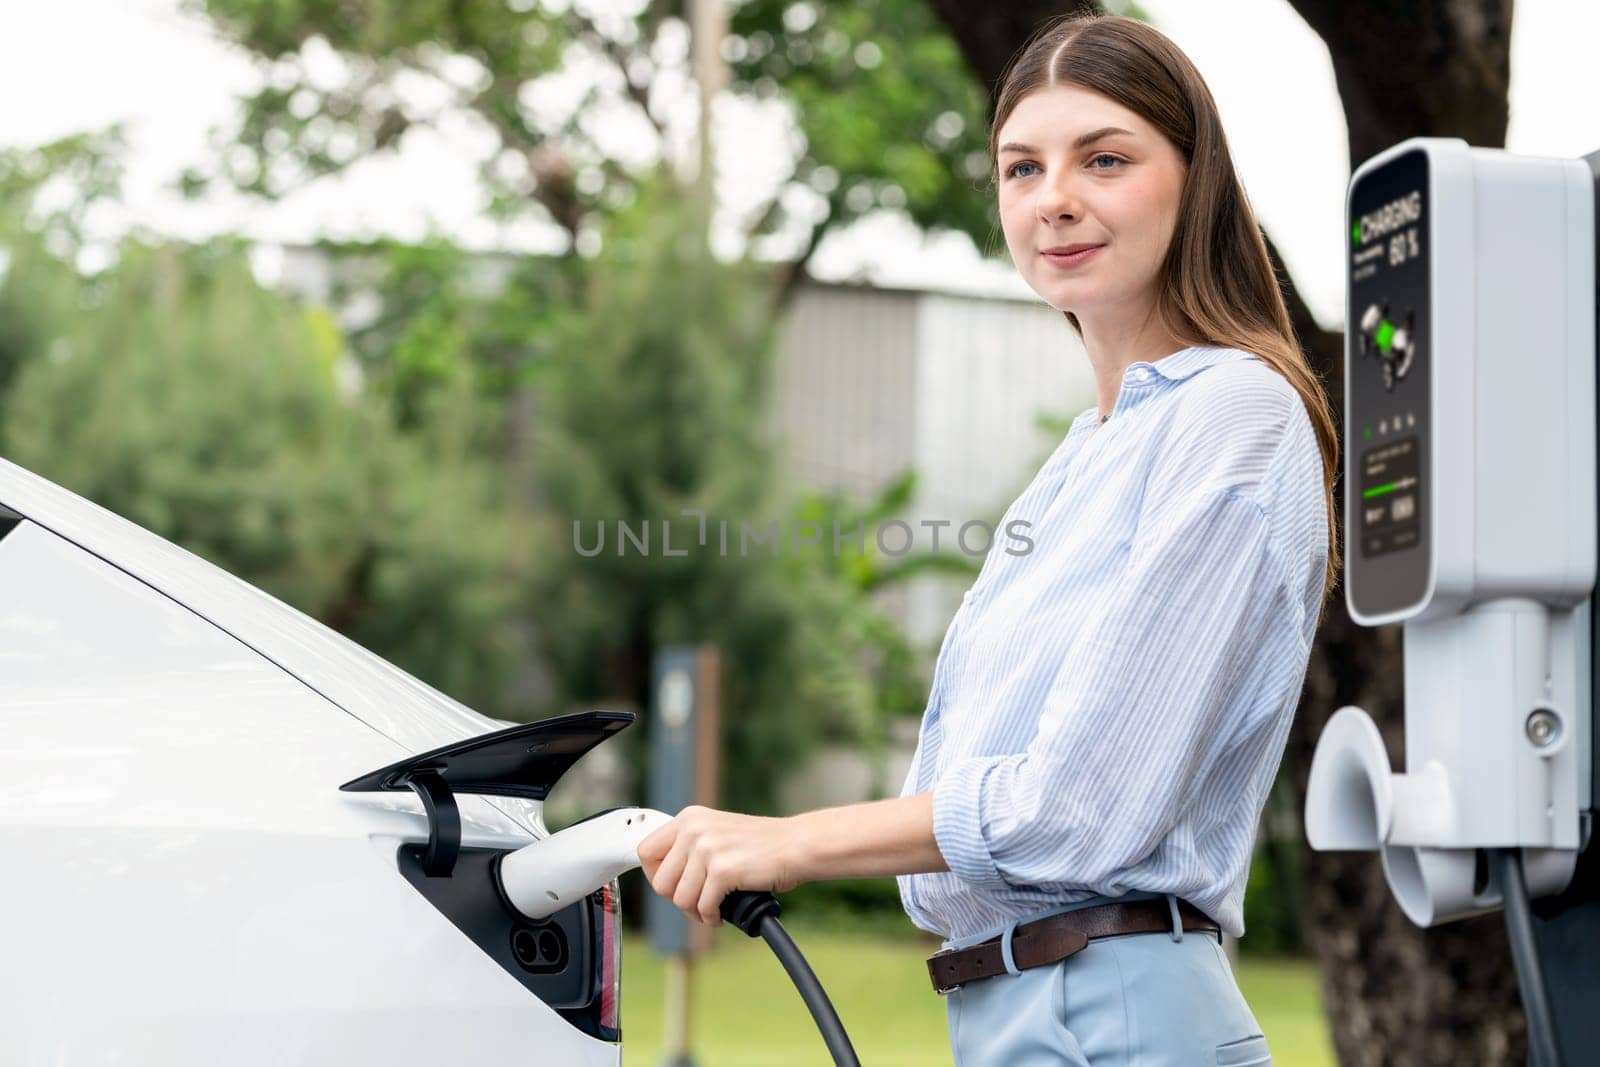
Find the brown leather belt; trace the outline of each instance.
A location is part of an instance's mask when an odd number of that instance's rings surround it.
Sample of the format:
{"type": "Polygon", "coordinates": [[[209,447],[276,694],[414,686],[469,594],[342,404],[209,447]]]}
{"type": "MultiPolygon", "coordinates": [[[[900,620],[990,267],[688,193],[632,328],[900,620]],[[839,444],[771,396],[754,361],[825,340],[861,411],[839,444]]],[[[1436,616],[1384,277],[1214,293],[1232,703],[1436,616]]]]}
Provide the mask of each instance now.
{"type": "MultiPolygon", "coordinates": [[[[1164,931],[1171,933],[1174,927],[1168,902],[1163,898],[1103,904],[1071,911],[1017,926],[1011,941],[1013,963],[1020,970],[1057,962],[1082,950],[1092,940],[1113,935],[1164,931]]],[[[934,990],[941,995],[968,981],[1007,973],[999,935],[974,946],[941,951],[926,960],[934,990]]],[[[1178,909],[1184,931],[1220,932],[1217,923],[1185,900],[1178,900],[1178,909]]]]}

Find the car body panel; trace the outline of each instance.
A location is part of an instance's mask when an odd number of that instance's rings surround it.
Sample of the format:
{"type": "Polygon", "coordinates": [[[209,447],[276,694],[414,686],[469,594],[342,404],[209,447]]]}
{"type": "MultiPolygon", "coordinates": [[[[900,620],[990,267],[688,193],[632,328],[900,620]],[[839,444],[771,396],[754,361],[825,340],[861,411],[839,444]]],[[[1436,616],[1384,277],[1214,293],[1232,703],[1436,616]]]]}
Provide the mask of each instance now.
{"type": "MultiPolygon", "coordinates": [[[[420,802],[406,793],[341,793],[339,783],[402,757],[411,747],[483,732],[497,724],[429,691],[348,642],[322,652],[314,623],[212,567],[134,538],[106,519],[51,515],[89,543],[130,542],[120,560],[108,561],[73,539],[34,523],[28,509],[50,494],[17,501],[14,478],[0,488],[0,499],[26,517],[0,541],[0,841],[6,872],[0,884],[0,1023],[8,1064],[341,1065],[433,1063],[617,1065],[622,1047],[584,1035],[487,957],[399,874],[395,850],[428,837],[420,802]],[[171,581],[237,628],[291,661],[287,665],[150,583],[148,575],[171,581]],[[324,670],[313,686],[291,668],[324,670]],[[205,582],[214,580],[227,594],[207,599],[205,582]]],[[[513,848],[532,839],[526,823],[501,806],[538,809],[528,801],[460,797],[465,842],[513,848]]]]}

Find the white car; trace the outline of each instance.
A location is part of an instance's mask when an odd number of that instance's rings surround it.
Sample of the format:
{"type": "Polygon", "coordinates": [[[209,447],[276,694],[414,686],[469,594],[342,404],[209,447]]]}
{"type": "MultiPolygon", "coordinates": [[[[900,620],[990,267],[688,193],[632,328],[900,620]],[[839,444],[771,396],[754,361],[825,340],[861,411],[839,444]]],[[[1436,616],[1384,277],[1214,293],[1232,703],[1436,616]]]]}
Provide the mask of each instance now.
{"type": "Polygon", "coordinates": [[[270,596],[161,538],[15,465],[0,460],[0,1050],[4,1065],[338,1065],[619,1065],[620,942],[615,882],[542,922],[522,920],[497,897],[490,871],[498,854],[548,836],[540,818],[542,797],[565,768],[632,718],[621,712],[564,716],[509,732],[270,596]],[[394,769],[422,753],[498,731],[515,747],[505,796],[472,795],[447,761],[432,768],[454,789],[438,799],[459,811],[459,855],[446,809],[432,834],[419,787],[394,769]]]}

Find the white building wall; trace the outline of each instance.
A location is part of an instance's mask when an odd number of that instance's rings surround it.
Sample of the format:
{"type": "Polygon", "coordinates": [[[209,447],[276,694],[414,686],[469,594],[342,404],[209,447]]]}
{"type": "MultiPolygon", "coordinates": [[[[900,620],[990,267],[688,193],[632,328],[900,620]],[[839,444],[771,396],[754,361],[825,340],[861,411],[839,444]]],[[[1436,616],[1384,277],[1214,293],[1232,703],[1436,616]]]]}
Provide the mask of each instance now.
{"type": "Polygon", "coordinates": [[[911,399],[914,394],[917,294],[850,287],[803,284],[794,295],[782,325],[779,357],[774,382],[776,428],[788,472],[804,486],[827,490],[842,490],[859,499],[876,493],[914,462],[915,428],[911,399]]]}

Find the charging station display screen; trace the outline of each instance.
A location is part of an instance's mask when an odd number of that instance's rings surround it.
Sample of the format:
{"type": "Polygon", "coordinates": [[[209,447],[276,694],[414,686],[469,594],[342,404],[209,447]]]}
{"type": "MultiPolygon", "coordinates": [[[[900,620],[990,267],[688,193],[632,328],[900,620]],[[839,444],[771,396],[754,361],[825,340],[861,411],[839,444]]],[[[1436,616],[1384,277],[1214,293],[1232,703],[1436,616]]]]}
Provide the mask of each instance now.
{"type": "Polygon", "coordinates": [[[1369,557],[1415,546],[1420,536],[1420,514],[1416,504],[1419,487],[1418,438],[1412,435],[1394,442],[1365,450],[1362,455],[1359,509],[1364,551],[1369,557]]]}
{"type": "Polygon", "coordinates": [[[1346,453],[1346,535],[1347,587],[1356,611],[1369,616],[1391,614],[1417,605],[1426,594],[1431,562],[1427,483],[1430,413],[1430,218],[1428,208],[1429,160],[1424,150],[1414,148],[1361,177],[1350,191],[1348,230],[1346,453]]]}

